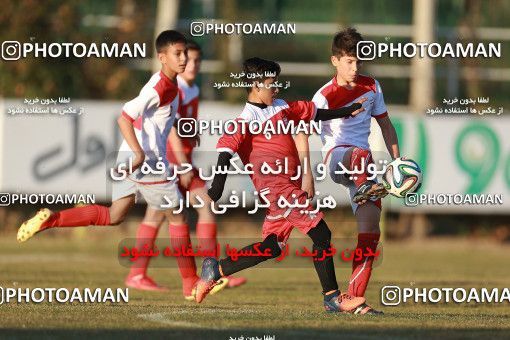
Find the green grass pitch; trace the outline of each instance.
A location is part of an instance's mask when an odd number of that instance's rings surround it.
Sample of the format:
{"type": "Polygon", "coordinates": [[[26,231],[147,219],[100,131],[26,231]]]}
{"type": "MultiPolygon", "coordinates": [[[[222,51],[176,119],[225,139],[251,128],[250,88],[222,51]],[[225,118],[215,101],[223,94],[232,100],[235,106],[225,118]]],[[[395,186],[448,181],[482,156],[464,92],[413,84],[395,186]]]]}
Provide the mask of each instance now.
{"type": "MultiPolygon", "coordinates": [[[[171,288],[169,293],[155,293],[130,290],[128,304],[106,304],[12,303],[0,305],[0,336],[12,338],[68,338],[111,337],[131,339],[140,336],[167,339],[222,339],[272,336],[276,339],[345,339],[486,338],[504,338],[510,335],[510,303],[496,304],[418,304],[410,303],[396,307],[383,307],[380,302],[380,287],[395,284],[404,287],[510,287],[510,247],[483,242],[462,240],[433,240],[422,243],[393,242],[385,243],[383,263],[374,270],[367,294],[367,301],[375,307],[383,309],[386,314],[380,317],[326,314],[323,310],[319,282],[312,267],[300,269],[253,268],[242,273],[250,280],[247,285],[234,289],[229,289],[209,297],[200,305],[182,299],[179,276],[176,268],[155,268],[148,272],[160,283],[171,288]]],[[[13,234],[4,235],[0,241],[0,286],[5,287],[22,287],[113,288],[122,287],[127,268],[120,265],[117,256],[117,245],[122,236],[114,231],[101,230],[96,232],[87,231],[86,236],[77,237],[65,232],[63,236],[52,233],[38,235],[24,244],[18,245],[13,234]]],[[[345,288],[350,269],[340,268],[336,273],[341,288],[345,288]]]]}

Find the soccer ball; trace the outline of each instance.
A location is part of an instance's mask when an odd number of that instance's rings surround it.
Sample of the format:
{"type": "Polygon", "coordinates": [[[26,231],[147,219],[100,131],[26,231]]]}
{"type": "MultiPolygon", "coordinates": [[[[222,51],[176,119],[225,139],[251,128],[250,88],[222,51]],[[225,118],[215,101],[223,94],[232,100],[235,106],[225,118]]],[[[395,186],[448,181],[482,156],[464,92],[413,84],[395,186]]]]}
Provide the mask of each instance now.
{"type": "Polygon", "coordinates": [[[405,197],[408,193],[416,192],[420,188],[422,180],[422,173],[418,164],[413,160],[402,157],[396,159],[389,164],[382,178],[382,181],[385,188],[389,193],[397,197],[401,198],[405,197]]]}

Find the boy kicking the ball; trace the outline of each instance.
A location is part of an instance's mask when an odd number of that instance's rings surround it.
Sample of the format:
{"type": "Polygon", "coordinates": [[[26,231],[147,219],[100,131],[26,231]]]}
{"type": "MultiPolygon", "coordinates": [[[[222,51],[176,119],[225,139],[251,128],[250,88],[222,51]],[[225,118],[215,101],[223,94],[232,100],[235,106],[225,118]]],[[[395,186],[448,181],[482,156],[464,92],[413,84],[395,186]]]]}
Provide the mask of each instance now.
{"type": "MultiPolygon", "coordinates": [[[[201,277],[196,289],[196,302],[201,302],[221,278],[254,266],[269,259],[278,257],[293,228],[297,228],[313,240],[314,265],[320,281],[324,298],[324,306],[327,312],[353,312],[365,302],[364,297],[354,297],[348,294],[340,294],[337,283],[332,256],[324,256],[330,247],[331,232],[323,218],[321,212],[311,214],[312,207],[306,201],[308,195],[301,185],[301,178],[296,179],[297,169],[301,162],[297,150],[302,150],[301,145],[296,145],[291,134],[287,133],[264,134],[251,131],[247,125],[255,123],[262,127],[269,123],[275,126],[280,122],[318,121],[359,114],[362,110],[363,99],[348,107],[332,110],[317,109],[313,102],[298,101],[290,102],[275,98],[279,88],[272,86],[280,73],[280,66],[275,62],[257,58],[249,58],[244,63],[245,81],[253,85],[247,89],[248,93],[247,102],[241,114],[236,120],[238,126],[234,133],[224,134],[217,143],[218,158],[217,168],[228,169],[232,157],[236,152],[244,164],[251,164],[254,173],[250,175],[256,190],[260,193],[266,191],[265,196],[269,204],[262,230],[262,241],[243,248],[242,253],[259,253],[264,255],[241,257],[235,261],[229,257],[218,260],[214,258],[207,258],[203,261],[201,277]],[[273,167],[287,159],[289,172],[276,174],[263,174],[259,171],[264,163],[273,167]],[[290,202],[298,201],[305,213],[296,207],[283,207],[277,202],[282,198],[290,202]],[[264,75],[259,79],[253,80],[252,74],[264,75]]],[[[221,198],[227,174],[216,173],[208,193],[212,200],[216,201],[221,198]]]]}
{"type": "MultiPolygon", "coordinates": [[[[318,108],[328,109],[335,109],[348,106],[364,97],[368,99],[364,105],[365,111],[353,117],[345,117],[324,122],[321,135],[324,163],[328,165],[331,178],[336,182],[348,188],[352,203],[352,208],[356,218],[358,227],[358,248],[370,248],[375,252],[380,236],[380,230],[379,226],[380,218],[381,200],[387,193],[383,185],[367,178],[370,175],[366,172],[350,180],[347,175],[334,173],[342,166],[350,170],[362,168],[367,170],[367,165],[373,161],[368,141],[372,116],[377,121],[389,153],[393,159],[400,157],[398,142],[396,133],[387,112],[380,84],[373,78],[359,74],[361,64],[356,55],[357,43],[365,39],[353,28],[348,28],[334,35],[332,46],[331,62],[336,70],[336,75],[316,92],[313,101],[318,108]]],[[[349,294],[358,297],[364,296],[371,275],[373,256],[353,261],[351,277],[349,283],[349,294]]],[[[365,304],[359,314],[382,314],[365,304]]]]}

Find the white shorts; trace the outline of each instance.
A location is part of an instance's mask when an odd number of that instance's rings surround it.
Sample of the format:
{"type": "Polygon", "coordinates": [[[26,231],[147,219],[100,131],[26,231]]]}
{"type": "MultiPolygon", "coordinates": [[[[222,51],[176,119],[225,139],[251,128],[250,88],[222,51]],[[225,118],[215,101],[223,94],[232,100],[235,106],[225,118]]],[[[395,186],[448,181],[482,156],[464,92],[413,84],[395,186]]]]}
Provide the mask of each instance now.
{"type": "MultiPolygon", "coordinates": [[[[330,177],[334,182],[342,185],[348,189],[349,193],[351,206],[355,214],[358,206],[359,205],[353,202],[353,198],[357,191],[357,188],[353,181],[349,179],[349,174],[334,173],[342,168],[337,164],[342,163],[345,153],[354,146],[337,146],[331,150],[327,156],[326,163],[329,170],[330,177]]],[[[377,181],[377,179],[374,180],[377,181]]]]}
{"type": "Polygon", "coordinates": [[[114,181],[112,185],[112,201],[114,201],[127,196],[135,194],[135,202],[141,197],[147,202],[148,206],[156,210],[167,210],[170,203],[172,207],[179,207],[179,201],[182,197],[177,184],[175,181],[170,181],[162,183],[152,184],[141,184],[128,178],[122,181],[114,181]]]}

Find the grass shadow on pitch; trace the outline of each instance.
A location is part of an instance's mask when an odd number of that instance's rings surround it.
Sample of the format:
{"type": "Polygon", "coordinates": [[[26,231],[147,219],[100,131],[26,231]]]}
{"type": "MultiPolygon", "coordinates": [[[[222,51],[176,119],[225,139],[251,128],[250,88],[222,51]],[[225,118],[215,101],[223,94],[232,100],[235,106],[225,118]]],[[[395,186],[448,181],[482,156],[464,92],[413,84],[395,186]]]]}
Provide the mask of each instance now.
{"type": "Polygon", "coordinates": [[[289,339],[337,339],[341,338],[354,339],[403,339],[438,338],[471,339],[503,337],[503,339],[509,330],[497,329],[427,329],[411,328],[389,329],[382,327],[368,329],[364,327],[359,330],[326,330],[296,328],[291,330],[245,329],[214,330],[208,329],[173,329],[164,328],[156,330],[115,330],[109,329],[99,330],[84,329],[80,330],[35,329],[29,330],[7,329],[0,330],[0,336],[17,339],[66,339],[70,338],[77,339],[89,339],[93,337],[97,339],[131,339],[141,337],[153,340],[160,339],[223,339],[238,338],[242,336],[264,339],[264,335],[276,340],[289,339]]]}

